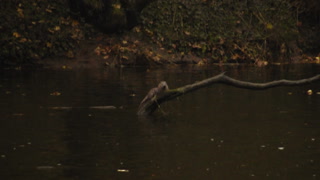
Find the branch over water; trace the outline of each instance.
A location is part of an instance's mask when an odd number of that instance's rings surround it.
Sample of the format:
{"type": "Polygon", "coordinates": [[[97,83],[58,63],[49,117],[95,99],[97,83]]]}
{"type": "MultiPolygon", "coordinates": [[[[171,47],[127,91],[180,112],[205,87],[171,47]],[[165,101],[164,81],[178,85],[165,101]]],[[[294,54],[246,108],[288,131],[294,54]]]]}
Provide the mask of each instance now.
{"type": "Polygon", "coordinates": [[[310,83],[315,82],[320,80],[320,74],[313,77],[299,80],[288,80],[284,79],[263,83],[256,83],[244,81],[237,80],[225,75],[225,72],[215,76],[198,82],[174,89],[169,89],[164,80],[156,87],[150,90],[143,100],[140,104],[137,114],[140,115],[149,115],[153,113],[159,106],[163,102],[171,100],[177,97],[191,92],[204,87],[219,83],[221,84],[225,84],[236,87],[241,88],[255,90],[262,90],[271,88],[279,86],[296,86],[310,83]],[[165,82],[166,88],[162,86],[165,82]]]}

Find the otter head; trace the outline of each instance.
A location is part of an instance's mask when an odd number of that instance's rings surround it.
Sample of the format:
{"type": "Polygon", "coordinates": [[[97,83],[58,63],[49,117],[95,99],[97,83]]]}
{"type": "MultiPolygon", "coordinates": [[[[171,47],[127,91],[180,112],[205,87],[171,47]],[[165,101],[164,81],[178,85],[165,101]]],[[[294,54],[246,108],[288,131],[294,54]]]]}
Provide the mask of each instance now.
{"type": "Polygon", "coordinates": [[[165,91],[169,89],[168,85],[167,85],[166,81],[161,81],[158,85],[158,89],[162,91],[165,91]]]}

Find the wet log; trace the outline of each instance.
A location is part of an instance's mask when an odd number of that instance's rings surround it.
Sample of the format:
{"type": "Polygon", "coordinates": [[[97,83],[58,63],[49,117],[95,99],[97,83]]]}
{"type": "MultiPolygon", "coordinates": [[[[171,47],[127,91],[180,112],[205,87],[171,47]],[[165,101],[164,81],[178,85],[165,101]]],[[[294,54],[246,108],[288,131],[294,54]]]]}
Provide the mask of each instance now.
{"type": "Polygon", "coordinates": [[[237,80],[225,75],[225,72],[215,76],[195,83],[174,89],[170,89],[165,81],[163,81],[156,87],[150,90],[149,92],[141,102],[138,110],[137,114],[144,116],[152,114],[163,102],[171,100],[177,98],[177,97],[194,91],[198,89],[212,85],[217,83],[229,85],[240,88],[255,90],[263,90],[279,86],[296,86],[310,83],[315,82],[320,80],[320,74],[316,76],[309,78],[298,80],[288,80],[284,79],[263,83],[256,83],[237,80]]]}

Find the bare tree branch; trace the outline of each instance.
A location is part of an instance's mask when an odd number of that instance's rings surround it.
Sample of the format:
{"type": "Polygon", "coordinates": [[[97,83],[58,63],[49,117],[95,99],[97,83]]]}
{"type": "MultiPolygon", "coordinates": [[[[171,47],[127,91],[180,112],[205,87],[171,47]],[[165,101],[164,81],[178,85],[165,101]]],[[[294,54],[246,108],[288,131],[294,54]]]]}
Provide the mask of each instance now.
{"type": "Polygon", "coordinates": [[[204,87],[209,86],[216,83],[225,84],[241,88],[256,90],[262,90],[272,88],[278,86],[296,86],[310,83],[315,82],[320,80],[320,74],[316,76],[309,78],[298,80],[287,80],[283,79],[264,83],[255,83],[237,80],[232,78],[225,75],[225,72],[218,75],[189,85],[188,85],[174,89],[169,89],[164,80],[156,87],[150,90],[144,99],[140,104],[137,114],[140,115],[149,115],[155,111],[159,106],[162,102],[168,101],[177,97],[191,92],[204,87]],[[164,87],[165,84],[165,89],[164,87]]]}

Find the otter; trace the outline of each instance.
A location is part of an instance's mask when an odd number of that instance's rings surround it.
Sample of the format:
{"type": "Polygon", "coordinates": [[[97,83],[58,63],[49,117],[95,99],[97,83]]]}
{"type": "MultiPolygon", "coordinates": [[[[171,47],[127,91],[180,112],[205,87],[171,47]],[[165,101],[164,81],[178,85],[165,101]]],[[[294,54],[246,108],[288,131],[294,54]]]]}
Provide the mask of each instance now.
{"type": "Polygon", "coordinates": [[[151,89],[141,102],[139,107],[143,104],[149,100],[152,100],[152,98],[157,97],[155,96],[163,92],[168,90],[169,88],[166,82],[167,81],[161,81],[158,85],[157,87],[151,89]]]}

